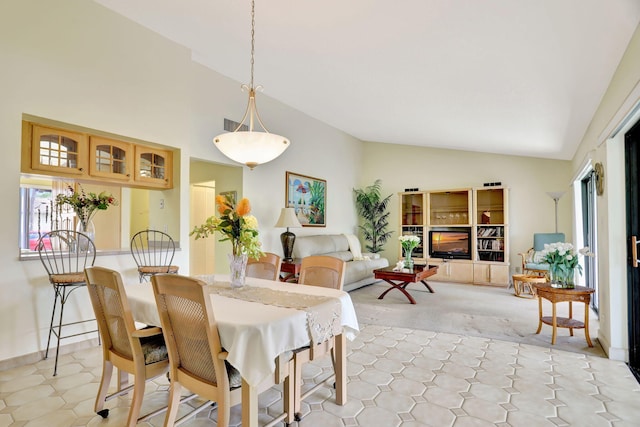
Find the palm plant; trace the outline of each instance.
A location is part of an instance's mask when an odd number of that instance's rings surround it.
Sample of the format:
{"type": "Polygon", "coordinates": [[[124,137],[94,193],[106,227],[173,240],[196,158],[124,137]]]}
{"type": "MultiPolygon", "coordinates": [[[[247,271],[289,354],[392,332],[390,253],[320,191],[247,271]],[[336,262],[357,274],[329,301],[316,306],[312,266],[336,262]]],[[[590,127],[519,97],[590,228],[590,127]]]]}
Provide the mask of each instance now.
{"type": "Polygon", "coordinates": [[[372,253],[382,252],[384,243],[389,239],[393,232],[386,230],[389,224],[388,219],[390,213],[386,211],[387,209],[391,195],[383,198],[381,194],[381,180],[377,179],[374,184],[363,189],[354,189],[357,212],[364,221],[359,227],[362,232],[364,239],[370,243],[366,245],[367,250],[372,253]]]}

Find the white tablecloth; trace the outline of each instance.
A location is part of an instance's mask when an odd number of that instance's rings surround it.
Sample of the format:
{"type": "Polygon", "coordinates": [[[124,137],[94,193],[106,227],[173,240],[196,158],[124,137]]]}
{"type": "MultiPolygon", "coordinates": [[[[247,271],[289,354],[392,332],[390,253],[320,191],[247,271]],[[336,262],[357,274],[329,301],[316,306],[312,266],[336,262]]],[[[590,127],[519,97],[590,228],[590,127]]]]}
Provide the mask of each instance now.
{"type": "MultiPolygon", "coordinates": [[[[285,352],[309,345],[310,337],[307,325],[307,315],[305,311],[246,301],[214,294],[211,297],[222,345],[228,353],[228,360],[240,373],[247,383],[256,387],[276,370],[274,361],[277,356],[285,352]]],[[[272,281],[247,277],[246,284],[252,286],[263,287],[290,292],[338,298],[341,304],[341,320],[343,327],[343,333],[347,339],[353,340],[359,330],[356,314],[350,297],[348,293],[331,289],[272,281]]],[[[125,285],[126,291],[134,319],[139,322],[151,325],[159,326],[160,322],[151,283],[125,285]]],[[[215,286],[228,286],[229,275],[215,275],[215,286]]],[[[214,281],[209,276],[207,282],[214,281]]]]}

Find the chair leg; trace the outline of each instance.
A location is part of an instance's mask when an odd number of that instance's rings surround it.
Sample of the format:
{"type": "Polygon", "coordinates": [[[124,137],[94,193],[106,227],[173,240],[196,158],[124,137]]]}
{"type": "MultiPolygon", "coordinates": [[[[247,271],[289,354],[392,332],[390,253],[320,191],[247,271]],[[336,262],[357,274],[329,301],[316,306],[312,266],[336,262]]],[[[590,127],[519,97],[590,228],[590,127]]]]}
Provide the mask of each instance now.
{"type": "Polygon", "coordinates": [[[59,292],[56,286],[54,284],[54,303],[52,312],[51,317],[48,340],[44,358],[45,359],[47,359],[50,346],[51,336],[53,329],[55,314],[58,299],[59,295],[59,292]]]}
{"type": "Polygon", "coordinates": [[[180,399],[182,387],[180,383],[172,379],[169,390],[169,400],[168,407],[165,419],[164,427],[172,427],[174,426],[180,403],[180,399]]]}
{"type": "Polygon", "coordinates": [[[59,354],[60,343],[62,334],[61,330],[62,330],[63,315],[65,302],[66,302],[66,287],[62,287],[62,293],[60,299],[60,313],[58,326],[57,341],[56,351],[54,365],[54,371],[53,376],[57,376],[57,369],[59,354]]]}
{"type": "Polygon", "coordinates": [[[295,390],[294,365],[293,361],[290,361],[289,364],[288,374],[284,381],[283,386],[283,412],[287,414],[285,420],[286,425],[292,424],[295,420],[295,390]]]}
{"type": "Polygon", "coordinates": [[[144,378],[134,378],[134,384],[132,400],[127,423],[127,427],[135,427],[137,423],[143,401],[146,382],[144,378]]]}
{"type": "Polygon", "coordinates": [[[105,360],[103,363],[103,370],[99,388],[94,407],[95,412],[98,413],[103,410],[113,370],[113,364],[110,362],[105,360]]]}

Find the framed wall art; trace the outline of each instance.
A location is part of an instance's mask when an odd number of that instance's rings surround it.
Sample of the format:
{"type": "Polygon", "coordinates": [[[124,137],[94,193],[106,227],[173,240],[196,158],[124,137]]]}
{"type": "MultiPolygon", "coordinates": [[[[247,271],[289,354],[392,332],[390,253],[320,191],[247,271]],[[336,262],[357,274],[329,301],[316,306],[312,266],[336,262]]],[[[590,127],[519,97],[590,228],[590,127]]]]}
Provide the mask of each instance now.
{"type": "Polygon", "coordinates": [[[233,190],[234,191],[228,191],[220,192],[219,194],[226,197],[227,195],[231,196],[231,199],[235,205],[237,202],[237,191],[233,190]]]}
{"type": "Polygon", "coordinates": [[[294,208],[298,219],[303,227],[326,227],[326,180],[307,176],[286,171],[286,187],[285,191],[286,203],[286,207],[294,208]]]}

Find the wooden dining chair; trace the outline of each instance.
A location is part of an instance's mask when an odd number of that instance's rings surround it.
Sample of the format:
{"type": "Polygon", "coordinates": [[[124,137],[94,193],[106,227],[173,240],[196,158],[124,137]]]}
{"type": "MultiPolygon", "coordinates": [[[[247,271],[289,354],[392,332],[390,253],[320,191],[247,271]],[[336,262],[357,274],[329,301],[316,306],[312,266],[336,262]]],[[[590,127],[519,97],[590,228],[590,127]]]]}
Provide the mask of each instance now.
{"type": "Polygon", "coordinates": [[[318,255],[306,257],[302,259],[300,273],[298,283],[306,285],[326,287],[341,290],[344,283],[345,269],[345,262],[338,258],[330,256],[318,255]]]}
{"type": "Polygon", "coordinates": [[[85,272],[87,286],[102,340],[103,358],[103,371],[95,403],[95,412],[105,418],[109,415],[109,409],[104,408],[104,402],[133,390],[133,394],[126,426],[131,427],[165,410],[166,406],[139,418],[146,382],[169,371],[168,355],[161,329],[157,327],[149,327],[142,329],[136,329],[120,274],[116,271],[100,267],[88,267],[85,272]],[[117,391],[107,396],[114,365],[118,370],[117,391]],[[128,374],[134,375],[134,383],[128,386],[128,374]]]}
{"type": "MultiPolygon", "coordinates": [[[[170,363],[170,394],[165,426],[175,426],[180,397],[183,387],[210,401],[217,402],[217,427],[228,427],[231,407],[241,402],[241,391],[242,379],[240,373],[226,361],[227,353],[222,347],[210,295],[211,289],[206,283],[197,279],[180,275],[158,274],[151,278],[161,323],[166,340],[170,363]]],[[[293,422],[293,383],[289,378],[288,372],[293,369],[293,362],[290,358],[286,365],[277,370],[276,375],[281,374],[284,382],[284,398],[285,412],[279,419],[287,419],[287,423],[293,422]]],[[[177,423],[208,407],[210,402],[205,403],[180,419],[177,423]]]]}
{"type": "Polygon", "coordinates": [[[263,256],[257,259],[249,257],[246,269],[246,276],[276,281],[279,280],[281,264],[281,258],[277,254],[271,253],[265,253],[263,256]]]}
{"type": "Polygon", "coordinates": [[[95,329],[83,332],[64,335],[62,329],[71,325],[95,321],[91,319],[64,323],[64,308],[67,301],[72,292],[86,285],[84,271],[85,267],[92,266],[95,260],[96,253],[93,241],[85,234],[71,230],[53,230],[42,235],[36,246],[40,259],[47,273],[49,281],[53,287],[55,294],[46,349],[44,358],[48,358],[52,335],[56,337],[57,341],[53,376],[57,376],[58,359],[61,340],[83,334],[96,333],[95,329]],[[56,313],[59,309],[56,325],[56,313]]]}
{"type": "Polygon", "coordinates": [[[133,236],[130,242],[130,251],[136,263],[139,276],[140,283],[152,276],[159,273],[168,273],[177,274],[180,268],[172,264],[175,252],[175,243],[171,236],[166,233],[156,230],[147,229],[138,232],[133,236]]]}
{"type": "MultiPolygon", "coordinates": [[[[335,349],[335,338],[331,337],[330,339],[322,343],[298,349],[294,353],[294,386],[295,418],[298,422],[301,418],[300,406],[301,402],[309,396],[325,383],[335,376],[335,367],[336,365],[334,347],[335,349]],[[309,390],[302,394],[302,366],[306,363],[317,359],[327,354],[331,354],[332,362],[334,373],[324,380],[319,382],[309,390]]],[[[341,290],[343,289],[345,274],[345,262],[341,259],[329,256],[309,256],[302,259],[299,279],[298,283],[302,285],[317,286],[341,290]]]]}

